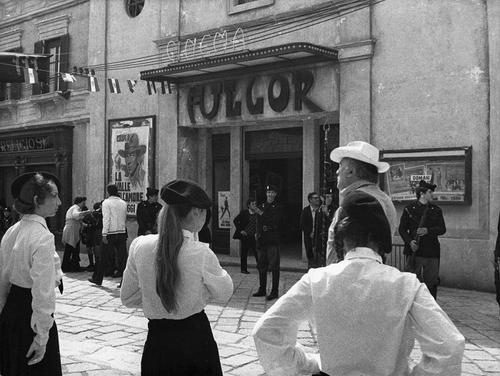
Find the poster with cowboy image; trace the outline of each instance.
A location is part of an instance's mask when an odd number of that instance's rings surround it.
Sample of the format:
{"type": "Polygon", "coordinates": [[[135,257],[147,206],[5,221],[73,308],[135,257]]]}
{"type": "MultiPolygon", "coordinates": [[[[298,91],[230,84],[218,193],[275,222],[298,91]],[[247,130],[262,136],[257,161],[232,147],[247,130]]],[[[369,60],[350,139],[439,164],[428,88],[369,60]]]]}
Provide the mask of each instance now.
{"type": "Polygon", "coordinates": [[[154,185],[154,170],[153,161],[154,156],[153,145],[154,116],[135,118],[110,120],[110,133],[109,137],[110,141],[109,154],[110,159],[109,166],[109,176],[110,182],[117,185],[121,198],[127,202],[127,214],[135,216],[137,205],[140,201],[144,200],[147,187],[154,185]]]}

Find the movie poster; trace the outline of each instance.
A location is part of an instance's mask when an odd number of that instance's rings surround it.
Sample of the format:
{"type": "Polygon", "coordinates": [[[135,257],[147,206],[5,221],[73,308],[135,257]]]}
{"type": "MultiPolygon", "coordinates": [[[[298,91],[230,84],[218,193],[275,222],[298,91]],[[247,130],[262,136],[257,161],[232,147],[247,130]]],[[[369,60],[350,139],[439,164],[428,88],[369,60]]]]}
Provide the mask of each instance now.
{"type": "Polygon", "coordinates": [[[147,187],[153,186],[154,168],[153,164],[154,158],[153,142],[154,116],[146,117],[114,120],[110,120],[110,138],[109,157],[110,182],[117,185],[121,198],[127,202],[127,215],[135,216],[137,205],[140,201],[145,200],[147,187]]]}
{"type": "Polygon", "coordinates": [[[222,229],[231,229],[231,216],[229,204],[230,195],[230,191],[218,191],[218,227],[222,229]]]}

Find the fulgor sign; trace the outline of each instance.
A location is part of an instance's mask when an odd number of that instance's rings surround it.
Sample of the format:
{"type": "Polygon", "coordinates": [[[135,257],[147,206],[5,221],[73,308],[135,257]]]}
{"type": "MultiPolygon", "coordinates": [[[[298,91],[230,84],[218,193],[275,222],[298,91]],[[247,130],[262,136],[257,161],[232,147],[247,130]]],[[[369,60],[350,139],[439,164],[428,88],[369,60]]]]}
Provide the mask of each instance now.
{"type": "MultiPolygon", "coordinates": [[[[254,88],[263,77],[252,77],[246,82],[246,86],[234,79],[213,82],[190,87],[187,96],[187,111],[192,124],[196,124],[195,109],[198,105],[202,117],[208,120],[214,119],[219,112],[222,94],[225,96],[225,117],[230,118],[237,118],[242,116],[242,101],[250,115],[264,114],[264,97],[260,96],[254,97],[254,88]],[[239,91],[243,100],[236,100],[239,91]],[[211,102],[205,97],[212,96],[211,102]]],[[[302,112],[303,104],[311,112],[320,112],[324,110],[307,96],[314,83],[314,76],[312,72],[307,70],[300,70],[292,73],[289,78],[283,74],[275,74],[265,78],[269,81],[264,83],[267,87],[267,101],[270,108],[275,112],[283,112],[288,106],[291,98],[293,101],[293,110],[302,112]]]]}

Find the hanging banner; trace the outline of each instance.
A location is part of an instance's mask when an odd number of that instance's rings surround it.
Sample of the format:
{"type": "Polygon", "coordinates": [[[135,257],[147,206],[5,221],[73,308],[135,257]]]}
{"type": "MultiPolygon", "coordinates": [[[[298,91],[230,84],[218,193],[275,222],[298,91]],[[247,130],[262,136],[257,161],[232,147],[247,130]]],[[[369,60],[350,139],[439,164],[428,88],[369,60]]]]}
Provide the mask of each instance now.
{"type": "Polygon", "coordinates": [[[145,200],[145,195],[147,187],[154,186],[154,139],[153,141],[154,134],[155,116],[136,118],[112,120],[109,121],[110,128],[109,165],[109,182],[117,185],[121,198],[127,202],[127,215],[135,215],[137,205],[140,201],[145,200]]]}
{"type": "Polygon", "coordinates": [[[230,191],[218,191],[218,227],[222,229],[231,229],[231,216],[230,209],[229,205],[230,191]]]}

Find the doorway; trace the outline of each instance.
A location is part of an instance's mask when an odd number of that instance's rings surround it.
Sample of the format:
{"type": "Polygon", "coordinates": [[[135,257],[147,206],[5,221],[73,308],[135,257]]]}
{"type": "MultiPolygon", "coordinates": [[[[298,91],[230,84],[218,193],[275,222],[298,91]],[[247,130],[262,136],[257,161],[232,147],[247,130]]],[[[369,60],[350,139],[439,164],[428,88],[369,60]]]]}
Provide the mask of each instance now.
{"type": "Polygon", "coordinates": [[[249,197],[256,197],[258,205],[266,201],[266,185],[273,185],[277,187],[278,191],[277,199],[283,210],[283,221],[281,229],[281,239],[280,252],[282,258],[287,258],[296,260],[300,260],[302,256],[301,235],[299,227],[299,223],[302,206],[302,187],[303,165],[302,156],[298,157],[290,157],[262,159],[253,159],[249,160],[249,197]]]}

